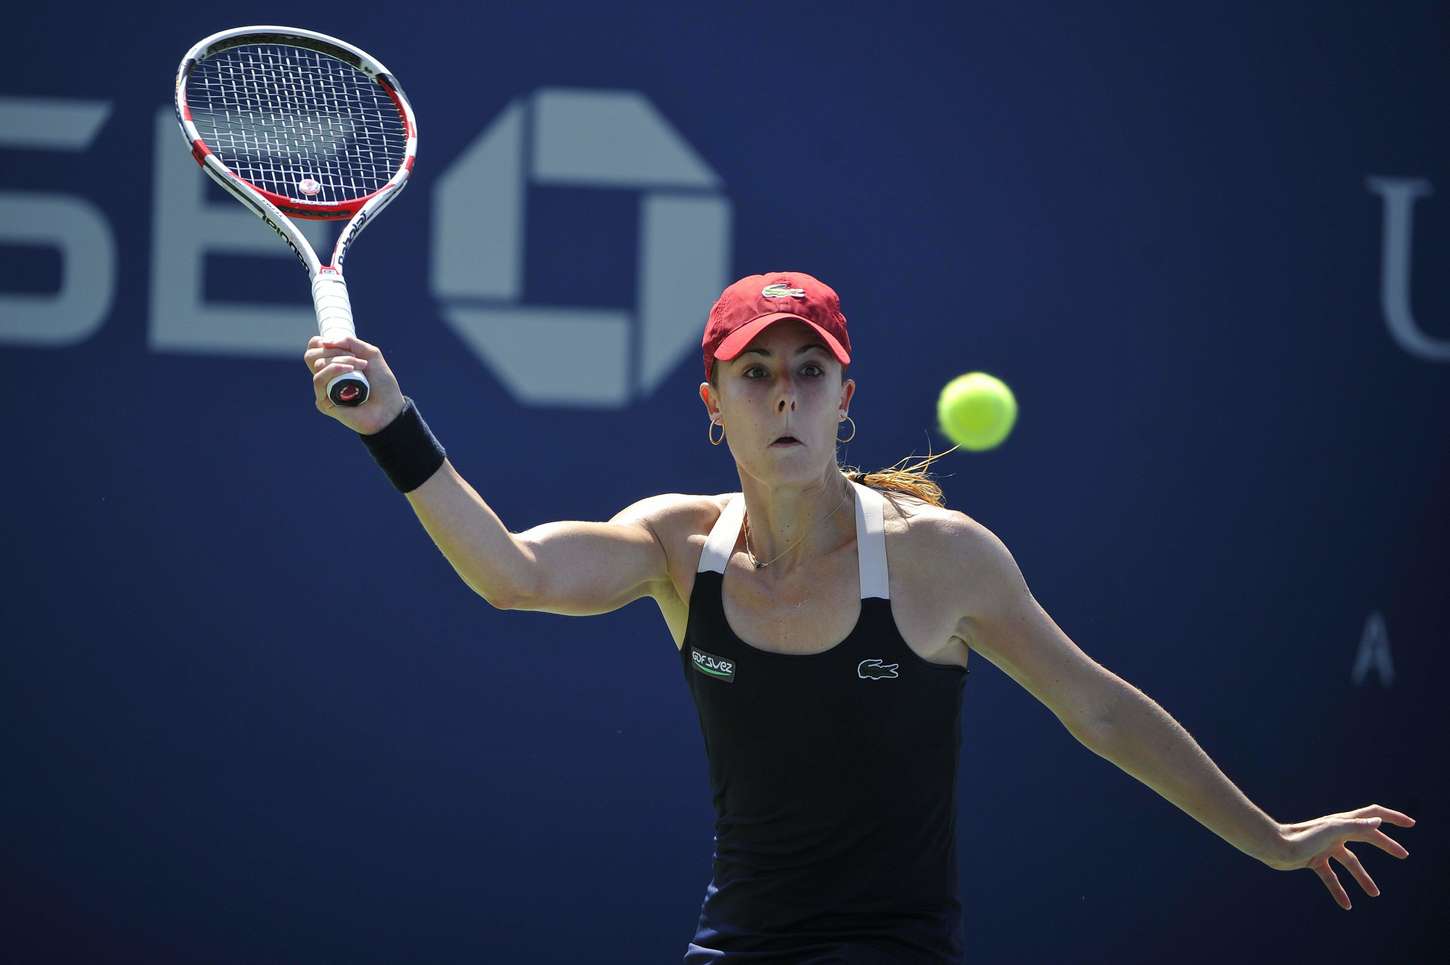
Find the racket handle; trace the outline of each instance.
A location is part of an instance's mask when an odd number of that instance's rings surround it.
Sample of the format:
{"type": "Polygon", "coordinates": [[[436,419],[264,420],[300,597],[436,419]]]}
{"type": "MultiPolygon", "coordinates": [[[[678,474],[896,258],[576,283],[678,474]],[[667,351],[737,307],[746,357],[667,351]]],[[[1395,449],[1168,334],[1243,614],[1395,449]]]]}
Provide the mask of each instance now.
{"type": "MultiPolygon", "coordinates": [[[[356,336],[347,288],[341,273],[334,268],[322,267],[312,280],[312,294],[321,337],[328,341],[356,336]]],[[[335,406],[361,406],[367,399],[371,388],[363,372],[354,371],[335,376],[327,385],[327,395],[335,406]]]]}

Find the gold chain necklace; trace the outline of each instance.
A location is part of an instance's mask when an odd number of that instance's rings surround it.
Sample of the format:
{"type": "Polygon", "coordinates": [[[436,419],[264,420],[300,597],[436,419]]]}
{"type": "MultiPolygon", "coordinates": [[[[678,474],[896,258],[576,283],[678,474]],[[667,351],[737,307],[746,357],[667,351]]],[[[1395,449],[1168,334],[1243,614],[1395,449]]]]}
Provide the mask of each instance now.
{"type": "MultiPolygon", "coordinates": [[[[745,547],[747,555],[757,570],[762,569],[777,561],[803,540],[806,534],[804,533],[788,546],[781,554],[769,561],[763,563],[758,560],[750,549],[749,540],[749,521],[747,512],[744,523],[745,547]]],[[[829,518],[839,511],[850,491],[851,482],[847,481],[847,486],[843,491],[842,499],[831,512],[822,517],[822,520],[829,518]]]]}

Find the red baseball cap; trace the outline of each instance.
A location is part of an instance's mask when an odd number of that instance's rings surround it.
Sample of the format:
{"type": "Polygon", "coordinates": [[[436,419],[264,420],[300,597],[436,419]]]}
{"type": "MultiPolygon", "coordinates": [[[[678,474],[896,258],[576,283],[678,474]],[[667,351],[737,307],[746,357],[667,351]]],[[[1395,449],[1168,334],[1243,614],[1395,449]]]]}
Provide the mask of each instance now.
{"type": "Polygon", "coordinates": [[[832,288],[810,275],[802,272],[772,272],[742,278],[727,287],[711,309],[702,340],[703,359],[707,381],[713,360],[727,361],[734,358],[763,330],[776,321],[791,318],[805,322],[819,334],[842,366],[850,364],[850,343],[845,316],[840,311],[839,296],[832,288]]]}

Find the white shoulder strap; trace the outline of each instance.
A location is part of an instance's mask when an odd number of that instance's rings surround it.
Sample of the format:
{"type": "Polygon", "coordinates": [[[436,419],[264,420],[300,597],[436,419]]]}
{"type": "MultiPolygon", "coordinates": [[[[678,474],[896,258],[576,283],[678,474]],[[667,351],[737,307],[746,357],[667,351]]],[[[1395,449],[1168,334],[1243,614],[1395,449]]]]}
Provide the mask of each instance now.
{"type": "MultiPolygon", "coordinates": [[[[857,493],[855,505],[859,576],[862,598],[873,597],[889,599],[889,578],[885,548],[884,525],[884,498],[876,490],[858,483],[852,483],[857,493]]],[[[711,530],[699,561],[697,572],[712,571],[722,574],[741,530],[745,509],[743,494],[737,492],[727,504],[711,530]]]]}
{"type": "Polygon", "coordinates": [[[885,548],[884,525],[884,497],[876,490],[862,484],[853,482],[857,495],[856,505],[857,545],[861,598],[877,597],[889,600],[889,578],[885,548]]]}
{"type": "Polygon", "coordinates": [[[745,510],[743,493],[736,493],[726,505],[710,532],[700,558],[697,572],[711,571],[724,574],[726,565],[734,547],[742,526],[745,510]]]}

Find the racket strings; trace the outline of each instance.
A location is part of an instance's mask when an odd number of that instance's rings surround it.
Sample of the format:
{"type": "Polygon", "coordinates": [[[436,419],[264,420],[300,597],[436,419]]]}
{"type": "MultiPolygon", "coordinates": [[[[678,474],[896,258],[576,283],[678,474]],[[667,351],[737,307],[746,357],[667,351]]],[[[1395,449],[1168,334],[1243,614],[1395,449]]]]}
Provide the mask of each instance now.
{"type": "Polygon", "coordinates": [[[384,187],[403,163],[408,135],[399,109],[379,83],[347,63],[317,51],[277,44],[250,44],[223,51],[196,64],[187,81],[187,101],[202,141],[238,176],[267,191],[300,201],[339,203],[358,200],[384,187]]]}

